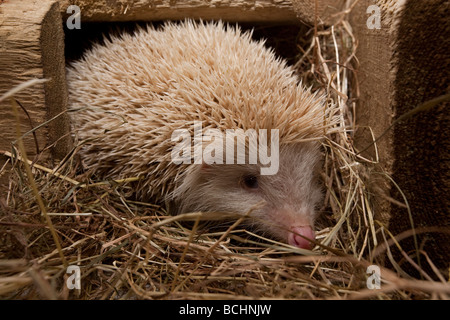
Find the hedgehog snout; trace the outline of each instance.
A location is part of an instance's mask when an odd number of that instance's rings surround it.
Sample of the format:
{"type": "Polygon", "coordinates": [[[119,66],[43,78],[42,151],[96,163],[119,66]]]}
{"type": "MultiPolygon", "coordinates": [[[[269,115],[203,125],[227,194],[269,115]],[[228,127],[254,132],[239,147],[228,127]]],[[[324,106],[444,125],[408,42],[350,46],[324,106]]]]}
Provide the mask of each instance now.
{"type": "Polygon", "coordinates": [[[315,233],[311,227],[311,226],[307,225],[305,226],[297,226],[292,228],[290,233],[288,235],[288,244],[301,248],[306,249],[312,249],[313,245],[313,242],[309,240],[315,240],[315,233]]]}
{"type": "Polygon", "coordinates": [[[296,247],[306,249],[312,249],[315,238],[315,232],[313,231],[312,214],[309,210],[297,210],[285,207],[283,208],[273,210],[272,215],[274,222],[279,224],[279,228],[280,232],[279,237],[289,244],[296,247]]]}

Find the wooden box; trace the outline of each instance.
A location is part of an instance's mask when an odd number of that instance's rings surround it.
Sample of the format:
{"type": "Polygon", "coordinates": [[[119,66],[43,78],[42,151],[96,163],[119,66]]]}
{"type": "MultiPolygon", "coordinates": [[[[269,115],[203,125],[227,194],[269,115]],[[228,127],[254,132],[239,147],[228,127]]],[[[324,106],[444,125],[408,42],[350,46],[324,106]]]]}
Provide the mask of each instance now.
{"type": "MultiPolygon", "coordinates": [[[[357,103],[355,142],[360,151],[370,144],[372,137],[367,129],[371,128],[376,138],[395,124],[377,143],[382,169],[391,175],[396,184],[384,182],[382,188],[386,193],[375,202],[380,220],[395,233],[410,229],[412,217],[416,228],[439,226],[449,229],[450,187],[450,116],[448,99],[427,110],[396,123],[396,120],[422,103],[449,93],[449,6],[446,0],[417,1],[413,0],[362,0],[355,2],[351,12],[351,26],[358,41],[357,58],[359,62],[357,85],[360,98],[357,103]],[[380,26],[367,24],[376,11],[369,9],[374,5],[379,12],[380,26]],[[404,196],[409,203],[410,211],[393,203],[390,198],[400,199],[404,196]]],[[[21,111],[21,133],[43,124],[36,132],[36,138],[31,134],[25,135],[25,144],[32,159],[36,152],[47,148],[46,157],[60,159],[71,147],[67,115],[63,113],[67,103],[67,91],[65,81],[65,66],[63,25],[72,14],[66,12],[69,4],[76,4],[81,10],[81,22],[95,22],[144,21],[187,18],[218,19],[235,22],[288,24],[305,23],[332,23],[345,1],[320,0],[210,1],[156,1],[148,0],[140,1],[122,0],[28,1],[0,1],[0,96],[24,81],[35,78],[46,78],[50,80],[21,92],[15,97],[28,112],[28,116],[21,111]]],[[[0,150],[10,150],[10,143],[17,138],[9,99],[0,103],[0,150]]],[[[434,255],[447,269],[450,255],[450,236],[447,230],[419,240],[426,242],[429,255],[434,255]]],[[[363,153],[373,157],[373,147],[363,153]]],[[[377,172],[373,172],[374,184],[378,179],[377,172]]],[[[0,169],[6,160],[0,156],[0,169]]]]}

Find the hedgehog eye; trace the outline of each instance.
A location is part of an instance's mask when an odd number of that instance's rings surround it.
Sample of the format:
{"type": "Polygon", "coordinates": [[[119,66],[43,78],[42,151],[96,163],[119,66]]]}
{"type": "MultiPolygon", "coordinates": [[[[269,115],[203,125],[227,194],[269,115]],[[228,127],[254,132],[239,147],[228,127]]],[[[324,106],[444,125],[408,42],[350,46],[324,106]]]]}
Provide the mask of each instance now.
{"type": "Polygon", "coordinates": [[[258,181],[258,177],[253,175],[242,176],[242,185],[244,188],[253,189],[258,189],[259,185],[258,181]]]}

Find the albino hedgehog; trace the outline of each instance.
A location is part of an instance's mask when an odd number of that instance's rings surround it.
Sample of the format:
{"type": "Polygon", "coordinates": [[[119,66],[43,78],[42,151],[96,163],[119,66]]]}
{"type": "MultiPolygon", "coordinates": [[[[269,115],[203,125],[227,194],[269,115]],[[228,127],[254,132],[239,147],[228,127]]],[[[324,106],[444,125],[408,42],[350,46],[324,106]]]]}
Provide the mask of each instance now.
{"type": "MultiPolygon", "coordinates": [[[[253,41],[249,32],[244,33],[221,22],[211,23],[196,23],[189,20],[178,24],[167,23],[160,29],[149,27],[105,41],[103,45],[97,44],[78,61],[68,67],[69,106],[74,132],[83,145],[79,152],[86,167],[94,169],[97,175],[105,179],[118,179],[140,176],[135,192],[140,198],[172,202],[176,214],[195,211],[249,214],[256,230],[300,248],[310,248],[310,242],[304,238],[314,239],[315,206],[322,196],[315,175],[320,160],[319,141],[330,126],[331,116],[322,99],[300,85],[293,69],[260,42],[253,41]],[[279,129],[279,170],[270,176],[261,174],[262,163],[225,164],[189,163],[175,164],[172,154],[177,142],[173,139],[174,130],[185,129],[192,133],[194,121],[201,121],[202,129],[215,128],[223,132],[229,129],[241,129],[241,133],[251,129],[279,129]]],[[[229,147],[225,145],[224,152],[234,152],[229,147]]],[[[250,141],[245,151],[248,157],[250,141]]],[[[208,145],[203,142],[202,151],[208,145]]]]}

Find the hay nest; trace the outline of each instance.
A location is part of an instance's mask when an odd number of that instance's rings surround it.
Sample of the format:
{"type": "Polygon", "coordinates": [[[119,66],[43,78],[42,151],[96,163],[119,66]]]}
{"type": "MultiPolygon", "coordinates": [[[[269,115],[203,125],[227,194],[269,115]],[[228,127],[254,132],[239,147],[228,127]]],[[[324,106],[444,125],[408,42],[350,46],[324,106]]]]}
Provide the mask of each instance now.
{"type": "MultiPolygon", "coordinates": [[[[358,90],[354,87],[357,62],[355,56],[356,44],[345,11],[332,27],[316,26],[298,39],[299,52],[296,67],[303,82],[325,92],[330,104],[338,105],[341,121],[323,143],[324,161],[323,180],[326,190],[316,247],[310,252],[262,237],[240,227],[243,216],[219,231],[201,228],[201,221],[220,220],[220,216],[197,212],[170,217],[162,206],[134,201],[127,198],[134,177],[118,181],[93,181],[91,172],[82,172],[76,157],[77,147],[53,169],[29,160],[19,138],[11,152],[1,151],[11,169],[4,165],[0,174],[9,176],[9,191],[0,200],[0,298],[7,299],[256,299],[261,298],[284,299],[350,299],[354,298],[401,299],[421,299],[448,298],[450,291],[443,277],[432,264],[432,257],[425,257],[435,274],[429,276],[402,250],[406,261],[421,272],[421,280],[408,276],[390,254],[392,242],[402,251],[400,245],[386,227],[377,221],[367,172],[375,167],[378,161],[361,157],[353,145],[352,129],[356,126],[352,117],[358,90]],[[79,266],[81,273],[81,289],[69,289],[66,281],[71,281],[67,266],[79,266]],[[368,288],[372,282],[367,268],[375,264],[381,272],[381,288],[375,291],[368,288]],[[383,267],[386,256],[394,267],[390,269],[383,267]]],[[[0,99],[10,99],[12,108],[20,113],[19,104],[12,98],[13,94],[33,82],[14,89],[0,99]]]]}

